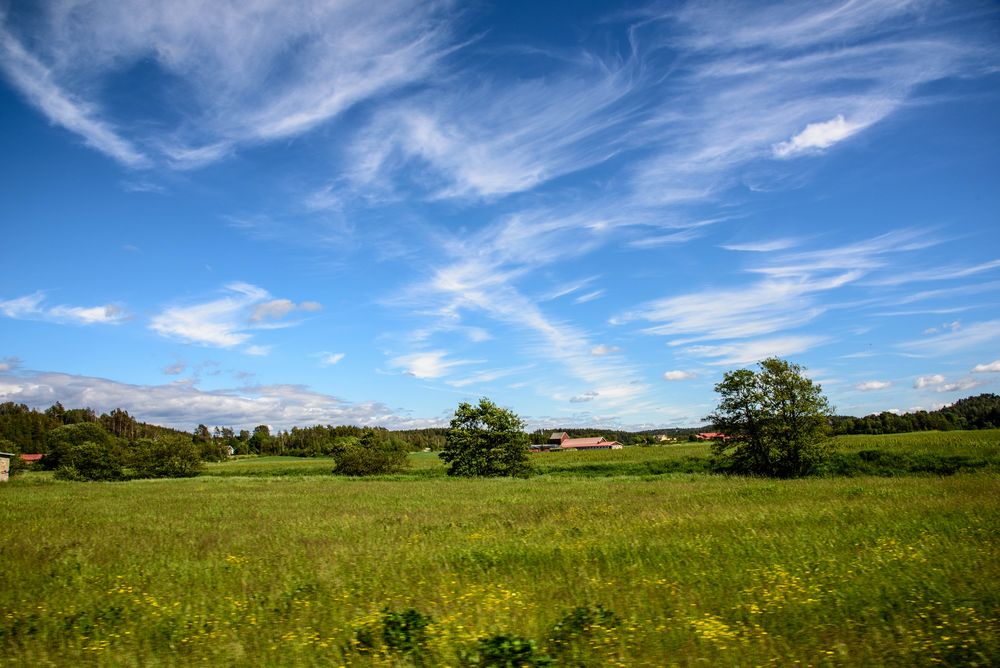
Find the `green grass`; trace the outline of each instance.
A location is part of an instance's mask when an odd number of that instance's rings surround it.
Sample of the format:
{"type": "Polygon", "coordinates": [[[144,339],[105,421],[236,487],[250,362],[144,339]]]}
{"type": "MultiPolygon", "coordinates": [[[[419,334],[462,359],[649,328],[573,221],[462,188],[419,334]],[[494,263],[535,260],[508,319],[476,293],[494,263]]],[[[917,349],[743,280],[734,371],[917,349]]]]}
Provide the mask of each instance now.
{"type": "MultiPolygon", "coordinates": [[[[998,665],[1000,656],[1000,478],[992,473],[768,481],[686,473],[642,474],[643,462],[681,461],[706,450],[701,444],[613,451],[534,455],[543,474],[527,480],[449,480],[432,453],[414,454],[414,472],[382,480],[347,479],[329,475],[329,461],[259,457],[213,466],[199,479],[65,484],[38,473],[0,487],[0,515],[6,523],[0,547],[0,664],[107,665],[406,665],[418,659],[429,665],[457,665],[483,635],[519,635],[569,665],[935,665],[998,665]],[[400,613],[412,608],[432,619],[421,655],[390,650],[380,640],[385,607],[400,613]],[[612,610],[620,624],[585,628],[557,656],[552,627],[577,605],[612,610]],[[363,653],[356,639],[374,636],[375,649],[363,653]]],[[[932,441],[865,443],[853,437],[844,450],[935,448],[932,441]]],[[[948,455],[997,447],[988,437],[944,442],[948,455]]]]}

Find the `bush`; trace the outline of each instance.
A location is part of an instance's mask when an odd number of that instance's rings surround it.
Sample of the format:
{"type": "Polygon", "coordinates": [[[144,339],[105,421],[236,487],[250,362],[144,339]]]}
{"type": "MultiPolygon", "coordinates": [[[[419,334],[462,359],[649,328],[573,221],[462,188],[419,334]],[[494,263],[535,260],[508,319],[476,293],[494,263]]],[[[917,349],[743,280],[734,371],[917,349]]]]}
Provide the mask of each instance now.
{"type": "Polygon", "coordinates": [[[333,473],[351,476],[364,476],[397,473],[405,469],[408,464],[408,449],[405,443],[386,437],[382,430],[366,429],[356,444],[345,444],[334,453],[335,465],[333,473]]]}
{"type": "Polygon", "coordinates": [[[553,662],[548,657],[538,652],[534,642],[520,636],[500,634],[483,638],[477,642],[477,653],[472,664],[483,667],[513,668],[550,666],[553,662]]]}
{"type": "Polygon", "coordinates": [[[583,640],[597,632],[613,629],[619,626],[621,620],[616,614],[600,605],[595,607],[579,606],[568,612],[554,625],[549,639],[552,648],[559,654],[563,654],[569,651],[579,640],[583,640]]]}
{"type": "Polygon", "coordinates": [[[67,480],[106,481],[120,481],[126,479],[122,458],[117,450],[100,444],[88,441],[77,445],[68,445],[61,450],[60,466],[56,469],[55,478],[67,480]]]}
{"type": "Polygon", "coordinates": [[[131,452],[131,465],[134,477],[143,478],[164,478],[191,477],[197,475],[203,464],[199,456],[201,448],[188,437],[179,435],[175,436],[162,436],[155,439],[141,439],[133,444],[131,452]]]}

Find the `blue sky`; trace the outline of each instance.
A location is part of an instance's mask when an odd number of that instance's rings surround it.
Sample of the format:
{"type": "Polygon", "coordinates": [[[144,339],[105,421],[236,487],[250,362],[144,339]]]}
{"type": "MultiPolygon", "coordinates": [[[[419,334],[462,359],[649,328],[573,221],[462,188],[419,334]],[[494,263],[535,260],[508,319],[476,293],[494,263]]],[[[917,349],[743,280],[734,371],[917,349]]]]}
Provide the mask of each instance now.
{"type": "Polygon", "coordinates": [[[713,387],[725,372],[776,355],[804,365],[842,415],[935,408],[971,394],[1000,391],[1000,12],[992,2],[618,3],[278,2],[156,3],[138,0],[0,3],[0,398],[36,406],[123,407],[141,419],[189,429],[199,423],[239,427],[353,423],[409,427],[444,425],[459,402],[486,395],[539,427],[600,425],[643,428],[696,425],[716,405],[713,387]]]}

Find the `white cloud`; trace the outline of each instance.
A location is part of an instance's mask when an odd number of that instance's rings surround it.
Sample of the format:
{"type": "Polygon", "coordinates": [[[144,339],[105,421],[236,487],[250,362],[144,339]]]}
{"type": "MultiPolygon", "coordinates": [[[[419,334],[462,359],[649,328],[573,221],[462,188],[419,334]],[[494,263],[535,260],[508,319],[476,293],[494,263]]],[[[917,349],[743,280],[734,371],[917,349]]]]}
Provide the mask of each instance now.
{"type": "Polygon", "coordinates": [[[959,351],[990,346],[1000,337],[1000,320],[992,320],[966,324],[961,329],[898,344],[899,348],[927,356],[938,356],[950,354],[959,351]]]}
{"type": "Polygon", "coordinates": [[[728,244],[721,246],[723,249],[742,252],[770,252],[789,249],[799,244],[801,240],[793,238],[785,238],[768,241],[749,242],[736,244],[728,244]]]}
{"type": "Polygon", "coordinates": [[[966,391],[974,388],[980,385],[980,382],[974,379],[967,378],[943,384],[934,388],[935,391],[941,393],[949,392],[966,391]]]}
{"type": "Polygon", "coordinates": [[[788,140],[774,145],[773,150],[775,156],[781,158],[792,157],[801,153],[816,149],[825,149],[851,136],[865,127],[866,124],[847,122],[841,114],[825,122],[810,123],[799,133],[788,140]]]}
{"type": "Polygon", "coordinates": [[[574,299],[574,304],[581,304],[596,300],[603,296],[605,294],[605,290],[601,289],[584,294],[579,296],[574,299]]]}
{"type": "Polygon", "coordinates": [[[448,374],[452,368],[478,362],[471,360],[446,360],[448,353],[442,350],[434,350],[403,355],[393,358],[388,362],[391,367],[402,369],[404,373],[423,379],[439,378],[448,374]]]}
{"type": "Polygon", "coordinates": [[[136,168],[146,166],[149,161],[132,143],[122,137],[111,124],[101,119],[95,105],[63,90],[55,81],[54,73],[28,51],[2,24],[4,17],[0,11],[0,67],[14,86],[52,122],[82,137],[86,144],[128,166],[136,168]]]}
{"type": "Polygon", "coordinates": [[[997,360],[990,363],[982,364],[977,364],[971,371],[974,373],[1000,373],[1000,360],[997,360]]]}
{"type": "Polygon", "coordinates": [[[591,348],[590,353],[595,356],[603,356],[615,353],[621,352],[621,348],[617,346],[611,346],[603,344],[600,344],[591,348]]]}
{"type": "Polygon", "coordinates": [[[916,389],[922,389],[928,387],[939,385],[944,383],[946,379],[943,375],[937,374],[933,374],[935,375],[921,376],[916,379],[913,386],[916,389]]]}
{"type": "Polygon", "coordinates": [[[117,325],[128,319],[128,313],[119,306],[111,304],[89,307],[58,305],[46,308],[41,304],[45,299],[44,293],[39,291],[30,295],[0,302],[0,313],[13,319],[40,320],[59,323],[67,323],[84,325],[99,324],[117,325]]]}
{"type": "Polygon", "coordinates": [[[663,373],[663,379],[667,381],[679,381],[692,379],[697,377],[696,373],[690,371],[678,370],[672,370],[663,373]]]}
{"type": "Polygon", "coordinates": [[[100,413],[119,407],[126,409],[139,420],[190,431],[199,423],[250,429],[259,424],[270,424],[274,429],[317,424],[377,425],[389,428],[417,428],[447,425],[445,419],[417,419],[376,402],[349,403],[333,396],[313,391],[302,385],[270,385],[203,391],[186,382],[177,382],[160,385],[136,385],[100,378],[59,373],[34,373],[0,376],[0,401],[14,401],[38,408],[46,408],[58,400],[67,406],[88,406],[100,413]]]}
{"type": "MultiPolygon", "coordinates": [[[[296,307],[287,299],[274,300],[266,290],[247,283],[235,282],[224,286],[225,297],[194,305],[169,307],[153,317],[150,324],[151,329],[164,336],[192,343],[228,348],[248,342],[252,337],[251,331],[257,329],[269,329],[278,326],[287,326],[295,323],[265,323],[263,320],[281,318],[296,307]]],[[[265,355],[269,351],[266,346],[251,345],[243,351],[252,355],[265,355]]]]}
{"type": "Polygon", "coordinates": [[[598,397],[598,393],[594,391],[590,391],[582,394],[571,397],[569,400],[572,403],[583,403],[592,401],[598,397]]]}
{"type": "Polygon", "coordinates": [[[322,352],[317,354],[320,358],[320,364],[323,366],[332,366],[337,364],[345,357],[346,353],[336,353],[322,352]]]}
{"type": "Polygon", "coordinates": [[[86,143],[130,167],[147,166],[151,155],[180,168],[199,166],[223,158],[242,144],[299,135],[336,116],[358,102],[432,75],[450,49],[450,23],[443,11],[447,3],[388,0],[381,2],[304,0],[291,7],[277,0],[259,0],[251,5],[237,0],[218,0],[208,12],[200,3],[149,3],[142,0],[68,0],[40,5],[24,17],[0,16],[0,61],[9,80],[49,119],[84,138],[86,143]],[[99,95],[123,72],[142,62],[171,78],[175,91],[166,99],[168,116],[177,120],[155,135],[148,128],[163,128],[162,119],[115,128],[107,119],[117,112],[112,100],[99,95]],[[19,28],[31,25],[32,40],[19,38],[19,28]]]}
{"type": "Polygon", "coordinates": [[[720,344],[691,346],[684,349],[685,353],[698,357],[709,358],[717,358],[708,363],[715,365],[735,365],[756,362],[772,356],[785,357],[803,352],[828,342],[828,338],[822,336],[806,335],[787,335],[772,338],[720,344]]]}
{"type": "Polygon", "coordinates": [[[266,356],[270,354],[273,346],[263,345],[250,345],[243,349],[244,354],[255,356],[266,356]]]}
{"type": "Polygon", "coordinates": [[[892,386],[892,382],[888,381],[880,381],[874,380],[872,381],[866,381],[857,384],[853,387],[857,390],[865,392],[870,391],[875,391],[887,389],[892,386]]]}

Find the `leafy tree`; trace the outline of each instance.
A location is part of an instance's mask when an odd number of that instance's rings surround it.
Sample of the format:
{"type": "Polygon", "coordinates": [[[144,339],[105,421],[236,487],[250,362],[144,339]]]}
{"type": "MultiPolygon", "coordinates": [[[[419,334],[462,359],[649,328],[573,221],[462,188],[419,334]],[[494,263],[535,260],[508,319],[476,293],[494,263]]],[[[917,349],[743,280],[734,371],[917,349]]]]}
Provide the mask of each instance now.
{"type": "Polygon", "coordinates": [[[387,438],[385,430],[366,429],[360,439],[351,439],[355,443],[342,443],[342,447],[333,454],[336,464],[334,473],[353,476],[378,475],[399,472],[408,465],[408,449],[405,443],[394,439],[387,438]]]}
{"type": "Polygon", "coordinates": [[[499,407],[487,398],[482,398],[477,406],[462,401],[451,421],[444,448],[439,454],[440,458],[449,464],[448,474],[466,476],[517,476],[529,474],[531,469],[528,457],[528,439],[523,430],[525,424],[514,412],[499,407]]]}
{"type": "Polygon", "coordinates": [[[713,444],[713,452],[733,472],[776,477],[792,477],[806,474],[827,456],[827,429],[831,409],[819,386],[802,375],[802,367],[777,358],[769,358],[759,364],[760,371],[744,369],[728,372],[715,388],[721,397],[717,410],[707,417],[716,429],[729,437],[713,444]]]}
{"type": "MultiPolygon", "coordinates": [[[[89,443],[101,450],[108,451],[120,449],[116,439],[95,422],[78,422],[80,423],[67,424],[52,430],[46,435],[47,455],[41,461],[46,468],[55,469],[63,465],[63,459],[72,449],[85,443],[89,443]]],[[[77,460],[83,455],[77,452],[74,456],[77,460]]]]}
{"type": "Polygon", "coordinates": [[[89,441],[79,443],[70,443],[61,450],[60,462],[55,474],[57,478],[69,480],[112,481],[119,481],[127,478],[123,465],[123,453],[117,448],[89,441]]]}
{"type": "Polygon", "coordinates": [[[140,439],[133,444],[131,451],[131,463],[135,477],[144,478],[188,477],[197,475],[202,466],[200,455],[200,447],[184,434],[161,436],[155,439],[140,439]]]}

